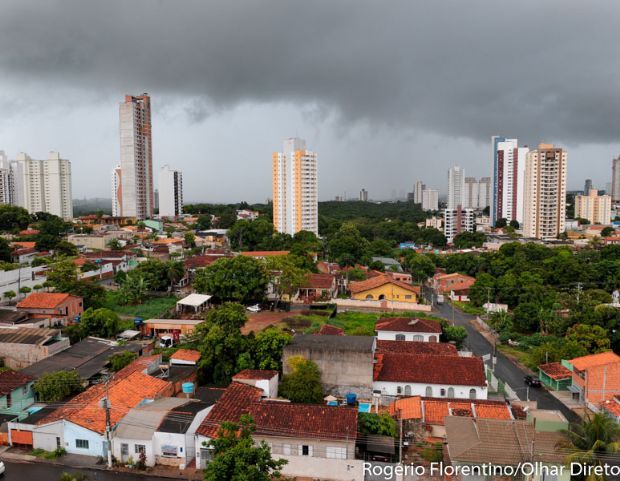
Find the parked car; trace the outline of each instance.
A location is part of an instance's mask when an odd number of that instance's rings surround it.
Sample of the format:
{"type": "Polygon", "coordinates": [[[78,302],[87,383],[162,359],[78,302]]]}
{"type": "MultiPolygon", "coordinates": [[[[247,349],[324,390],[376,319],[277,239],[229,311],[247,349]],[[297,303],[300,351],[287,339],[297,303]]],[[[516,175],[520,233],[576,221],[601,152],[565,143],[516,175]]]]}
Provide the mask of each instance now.
{"type": "Polygon", "coordinates": [[[5,465],[2,460],[1,462],[0,460],[0,476],[3,476],[5,472],[5,465]]]}
{"type": "Polygon", "coordinates": [[[174,341],[172,337],[172,336],[165,335],[161,337],[159,341],[159,346],[162,348],[168,348],[173,346],[174,345],[174,341]]]}
{"type": "Polygon", "coordinates": [[[256,313],[260,312],[261,310],[260,305],[258,304],[254,304],[256,305],[248,306],[246,309],[251,312],[256,313]]]}
{"type": "Polygon", "coordinates": [[[536,388],[541,387],[541,383],[540,380],[530,375],[527,375],[524,377],[524,381],[528,386],[536,388]]]}

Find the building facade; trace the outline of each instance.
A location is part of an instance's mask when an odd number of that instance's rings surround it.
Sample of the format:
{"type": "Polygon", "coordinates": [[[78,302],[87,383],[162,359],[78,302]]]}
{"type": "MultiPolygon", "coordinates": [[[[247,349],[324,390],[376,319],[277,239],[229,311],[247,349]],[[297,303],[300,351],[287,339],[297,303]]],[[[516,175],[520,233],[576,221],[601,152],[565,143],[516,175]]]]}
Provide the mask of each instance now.
{"type": "Polygon", "coordinates": [[[494,160],[494,174],[491,216],[491,223],[494,227],[497,220],[504,218],[508,221],[517,220],[521,225],[523,218],[525,160],[530,148],[518,146],[518,139],[509,139],[497,136],[493,138],[494,160]]]}
{"type": "Polygon", "coordinates": [[[474,177],[465,177],[465,183],[464,200],[463,207],[477,209],[479,200],[479,185],[478,180],[474,177]]]}
{"type": "Polygon", "coordinates": [[[426,185],[421,181],[417,181],[414,188],[414,203],[420,204],[422,203],[422,199],[423,191],[426,190],[426,185]]]}
{"type": "Polygon", "coordinates": [[[368,192],[365,188],[360,191],[359,200],[363,202],[367,202],[368,200],[368,192]]]}
{"type": "Polygon", "coordinates": [[[452,243],[455,236],[462,232],[475,232],[476,226],[474,210],[469,208],[464,209],[462,208],[458,208],[454,209],[444,209],[444,234],[449,244],[452,243]]]}
{"type": "Polygon", "coordinates": [[[10,164],[9,160],[4,151],[0,150],[0,204],[13,204],[12,191],[12,178],[10,164]]]}
{"type": "Polygon", "coordinates": [[[422,209],[426,211],[438,211],[438,191],[434,189],[426,189],[422,191],[422,209]]]}
{"type": "Polygon", "coordinates": [[[10,191],[9,197],[14,204],[25,208],[31,213],[46,212],[70,221],[73,217],[71,170],[71,161],[61,158],[58,152],[51,151],[47,160],[36,160],[24,153],[19,153],[15,161],[11,162],[11,165],[8,184],[10,191]]]}
{"type": "Polygon", "coordinates": [[[607,195],[598,195],[598,189],[591,189],[584,195],[577,195],[575,198],[575,217],[587,219],[592,224],[606,224],[610,223],[611,217],[611,196],[607,195]]]}
{"type": "Polygon", "coordinates": [[[167,165],[165,165],[160,169],[158,182],[159,188],[159,217],[175,217],[183,214],[183,189],[182,172],[174,169],[167,165]]]}
{"type": "Polygon", "coordinates": [[[317,166],[317,154],[306,149],[306,141],[299,138],[290,138],[284,141],[282,152],[274,152],[272,157],[273,211],[274,228],[279,232],[293,235],[299,231],[304,230],[318,234],[318,189],[317,166]]]}
{"type": "Polygon", "coordinates": [[[615,202],[620,202],[620,155],[618,157],[612,160],[612,176],[611,189],[607,192],[611,191],[612,202],[617,203],[615,202]]]}
{"type": "Polygon", "coordinates": [[[542,239],[554,239],[565,230],[567,153],[564,149],[548,144],[540,144],[537,149],[531,151],[527,154],[526,159],[524,199],[524,221],[523,226],[524,236],[542,239]]]}
{"type": "Polygon", "coordinates": [[[122,170],[120,165],[117,165],[112,172],[112,216],[117,217],[121,217],[123,212],[122,205],[122,170]]]}
{"type": "Polygon", "coordinates": [[[464,206],[465,184],[465,170],[458,166],[451,167],[448,172],[448,198],[447,209],[455,209],[460,206],[464,206]]]}
{"type": "Polygon", "coordinates": [[[152,165],[152,139],[150,97],[146,94],[139,96],[126,95],[119,108],[120,128],[120,153],[122,174],[121,183],[122,215],[142,219],[153,217],[154,203],[153,170],[152,165]]]}

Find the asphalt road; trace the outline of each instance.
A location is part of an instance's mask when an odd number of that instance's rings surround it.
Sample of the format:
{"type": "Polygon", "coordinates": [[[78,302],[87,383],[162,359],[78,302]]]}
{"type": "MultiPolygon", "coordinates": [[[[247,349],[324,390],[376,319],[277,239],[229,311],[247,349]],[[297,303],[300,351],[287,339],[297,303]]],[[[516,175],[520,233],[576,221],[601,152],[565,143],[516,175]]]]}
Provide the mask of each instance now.
{"type": "Polygon", "coordinates": [[[149,476],[108,471],[83,469],[77,470],[60,466],[42,463],[17,463],[4,461],[6,469],[4,476],[0,479],[3,481],[57,481],[64,472],[74,473],[78,471],[87,475],[89,481],[157,481],[168,480],[171,478],[153,477],[149,476]]]}
{"type": "MultiPolygon", "coordinates": [[[[454,315],[454,324],[467,328],[468,336],[464,345],[477,356],[493,353],[493,345],[472,326],[470,321],[476,317],[465,314],[457,309],[453,309],[450,304],[436,305],[434,314],[451,321],[454,315]]],[[[495,376],[507,383],[514,390],[521,400],[526,400],[527,392],[523,379],[527,372],[523,371],[497,350],[496,354],[497,360],[495,371],[495,376]]],[[[568,420],[575,422],[580,419],[576,414],[548,392],[544,387],[529,389],[529,399],[537,401],[540,409],[560,410],[568,420]]]]}

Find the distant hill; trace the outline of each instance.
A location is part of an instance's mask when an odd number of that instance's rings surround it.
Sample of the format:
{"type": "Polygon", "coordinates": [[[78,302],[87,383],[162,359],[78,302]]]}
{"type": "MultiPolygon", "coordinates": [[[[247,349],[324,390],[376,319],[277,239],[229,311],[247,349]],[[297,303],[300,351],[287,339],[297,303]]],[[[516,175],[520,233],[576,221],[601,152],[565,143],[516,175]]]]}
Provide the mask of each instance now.
{"type": "Polygon", "coordinates": [[[109,198],[94,198],[90,199],[74,199],[73,204],[74,216],[78,216],[100,213],[111,215],[112,200],[109,198]]]}

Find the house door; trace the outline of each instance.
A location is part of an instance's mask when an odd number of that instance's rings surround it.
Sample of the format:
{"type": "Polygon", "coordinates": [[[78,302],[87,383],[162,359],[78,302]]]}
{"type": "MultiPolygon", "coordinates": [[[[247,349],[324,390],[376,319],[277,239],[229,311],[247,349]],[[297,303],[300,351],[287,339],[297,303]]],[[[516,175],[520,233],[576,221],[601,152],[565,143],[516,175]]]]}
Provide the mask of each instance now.
{"type": "Polygon", "coordinates": [[[127,443],[122,443],[121,446],[121,462],[123,463],[127,462],[128,458],[129,451],[127,443]]]}

